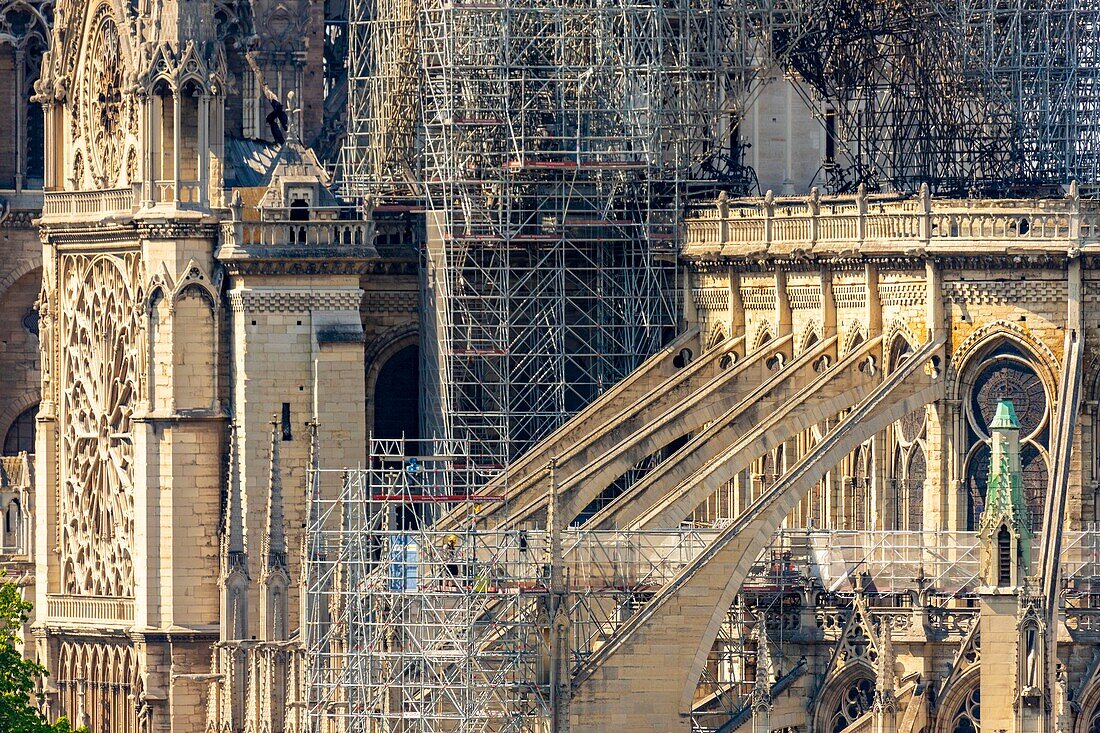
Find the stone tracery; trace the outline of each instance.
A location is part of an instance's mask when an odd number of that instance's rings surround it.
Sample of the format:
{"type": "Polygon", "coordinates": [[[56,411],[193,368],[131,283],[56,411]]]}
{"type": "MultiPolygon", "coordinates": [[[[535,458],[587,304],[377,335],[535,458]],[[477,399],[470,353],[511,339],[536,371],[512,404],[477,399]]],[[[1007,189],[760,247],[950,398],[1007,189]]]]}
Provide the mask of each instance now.
{"type": "Polygon", "coordinates": [[[989,469],[988,427],[999,399],[1012,399],[1021,426],[1023,477],[1023,488],[1030,512],[1032,530],[1037,531],[1041,526],[1044,500],[1048,474],[1045,453],[1050,412],[1046,391],[1042,380],[1026,358],[1012,346],[1004,345],[994,351],[978,365],[966,398],[967,441],[966,458],[966,485],[968,508],[968,526],[975,527],[984,505],[985,487],[989,469]]]}
{"type": "Polygon", "coordinates": [[[59,508],[63,565],[62,588],[70,594],[125,596],[133,595],[131,548],[133,529],[133,450],[131,418],[138,387],[138,296],[133,289],[141,280],[137,255],[70,256],[62,259],[62,274],[67,302],[62,314],[61,339],[65,346],[61,380],[62,458],[65,479],[59,508]]]}
{"type": "Polygon", "coordinates": [[[114,185],[118,182],[124,145],[125,123],[129,116],[129,107],[122,89],[121,47],[118,28],[113,19],[108,6],[103,5],[93,20],[93,29],[85,59],[87,65],[83,103],[89,137],[88,146],[96,180],[100,185],[114,185]]]}

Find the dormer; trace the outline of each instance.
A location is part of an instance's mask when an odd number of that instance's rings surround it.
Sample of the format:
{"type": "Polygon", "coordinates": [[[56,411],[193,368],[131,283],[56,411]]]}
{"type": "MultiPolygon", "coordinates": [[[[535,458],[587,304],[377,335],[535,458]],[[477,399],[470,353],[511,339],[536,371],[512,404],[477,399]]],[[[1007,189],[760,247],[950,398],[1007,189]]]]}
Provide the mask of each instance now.
{"type": "Polygon", "coordinates": [[[376,258],[373,217],[370,208],[344,205],[332,191],[330,178],[313,151],[301,142],[297,121],[298,110],[287,108],[288,126],[285,140],[276,150],[257,185],[234,187],[229,208],[232,219],[223,225],[223,245],[216,254],[222,262],[251,260],[255,261],[322,260],[328,263],[376,258]]]}

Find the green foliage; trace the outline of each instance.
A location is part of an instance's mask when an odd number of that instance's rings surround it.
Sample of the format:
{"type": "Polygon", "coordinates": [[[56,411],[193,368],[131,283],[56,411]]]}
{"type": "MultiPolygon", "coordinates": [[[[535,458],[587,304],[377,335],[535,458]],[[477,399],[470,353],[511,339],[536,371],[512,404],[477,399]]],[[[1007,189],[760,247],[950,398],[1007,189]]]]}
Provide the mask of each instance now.
{"type": "Polygon", "coordinates": [[[34,706],[36,681],[45,674],[45,668],[33,661],[24,659],[17,646],[18,635],[32,608],[32,604],[22,599],[18,586],[13,582],[4,579],[4,572],[0,570],[0,731],[7,733],[79,733],[86,730],[73,731],[68,721],[63,718],[54,724],[49,724],[34,706]]]}

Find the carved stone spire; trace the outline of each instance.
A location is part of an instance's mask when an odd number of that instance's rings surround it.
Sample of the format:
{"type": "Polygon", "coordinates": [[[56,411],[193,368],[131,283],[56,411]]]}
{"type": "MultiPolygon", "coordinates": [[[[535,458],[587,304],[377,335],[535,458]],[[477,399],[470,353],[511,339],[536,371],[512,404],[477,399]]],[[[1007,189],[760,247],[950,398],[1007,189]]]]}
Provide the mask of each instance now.
{"type": "MultiPolygon", "coordinates": [[[[246,552],[243,513],[241,495],[239,455],[237,425],[232,423],[230,431],[227,486],[228,500],[227,504],[226,551],[229,562],[227,568],[244,559],[246,552]]],[[[243,562],[245,572],[247,576],[247,564],[243,562]]]]}
{"type": "Polygon", "coordinates": [[[222,590],[221,637],[223,641],[247,638],[247,588],[250,581],[248,569],[247,548],[242,503],[242,493],[237,425],[233,423],[230,427],[228,455],[226,517],[224,529],[222,567],[220,585],[222,590]]]}
{"type": "Polygon", "coordinates": [[[303,533],[302,542],[302,559],[304,563],[323,559],[324,551],[319,535],[311,533],[311,529],[317,527],[321,516],[320,495],[318,432],[318,423],[315,419],[305,423],[309,436],[309,452],[306,477],[306,499],[308,510],[307,531],[303,533]]]}
{"type": "Polygon", "coordinates": [[[753,722],[753,733],[770,733],[771,729],[770,720],[770,714],[772,710],[772,659],[769,639],[766,626],[766,616],[761,612],[757,617],[757,639],[756,672],[753,689],[750,697],[753,722]]]}
{"type": "Polygon", "coordinates": [[[978,533],[982,548],[982,568],[984,581],[991,587],[1016,587],[1022,585],[1030,564],[1030,544],[1032,537],[1027,506],[1023,497],[1021,473],[1019,424],[1011,400],[1002,400],[989,427],[991,438],[991,458],[985,505],[980,520],[978,533]]]}
{"type": "Polygon", "coordinates": [[[301,538],[301,554],[300,558],[303,578],[303,590],[299,595],[300,619],[314,620],[324,626],[327,622],[328,606],[318,602],[314,596],[318,594],[327,596],[328,584],[324,573],[314,571],[311,579],[311,569],[316,569],[325,560],[326,554],[319,530],[321,514],[318,433],[318,422],[314,418],[305,424],[309,435],[309,453],[306,475],[305,492],[308,520],[301,538]],[[311,587],[305,589],[307,582],[311,587]]]}
{"type": "Polygon", "coordinates": [[[280,458],[281,431],[277,417],[273,416],[272,422],[267,522],[263,538],[264,567],[260,582],[263,601],[260,618],[262,638],[269,641],[279,641],[287,639],[289,633],[287,616],[289,605],[288,599],[289,579],[280,458]]]}
{"type": "Polygon", "coordinates": [[[270,466],[268,492],[267,523],[263,539],[263,548],[266,571],[281,569],[285,572],[287,568],[287,553],[284,508],[280,456],[280,433],[278,420],[273,416],[271,427],[270,466]]]}
{"type": "Polygon", "coordinates": [[[876,664],[876,686],[873,705],[874,719],[874,728],[877,733],[889,733],[897,730],[897,721],[898,705],[895,693],[896,683],[895,665],[896,661],[892,640],[889,620],[884,618],[879,639],[879,648],[876,664]]]}

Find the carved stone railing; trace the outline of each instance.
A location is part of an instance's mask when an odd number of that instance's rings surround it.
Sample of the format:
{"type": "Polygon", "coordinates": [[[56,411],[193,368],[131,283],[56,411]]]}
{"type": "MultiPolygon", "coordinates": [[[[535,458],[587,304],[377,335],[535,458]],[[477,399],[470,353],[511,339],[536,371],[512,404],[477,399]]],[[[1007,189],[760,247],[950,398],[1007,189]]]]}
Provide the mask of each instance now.
{"type": "Polygon", "coordinates": [[[132,623],[134,618],[134,604],[133,599],[96,596],[82,596],[50,594],[47,598],[47,622],[54,622],[92,624],[121,624],[132,623]]]}
{"type": "Polygon", "coordinates": [[[201,207],[205,205],[202,196],[202,187],[200,181],[194,180],[180,180],[177,187],[176,180],[167,179],[153,181],[154,196],[153,203],[177,203],[191,207],[201,207]]]}
{"type": "Polygon", "coordinates": [[[50,217],[112,214],[132,211],[134,202],[134,189],[130,187],[91,191],[46,191],[43,195],[43,216],[50,217]]]}
{"type": "Polygon", "coordinates": [[[806,198],[774,197],[735,199],[720,197],[712,210],[703,211],[687,220],[687,252],[729,247],[757,250],[774,246],[792,248],[822,246],[841,250],[870,243],[894,245],[909,248],[933,247],[939,244],[1043,245],[1048,244],[1069,247],[1100,242],[1100,202],[1080,200],[1073,191],[1063,199],[993,200],[933,199],[925,192],[914,198],[863,195],[820,198],[815,192],[806,198]]]}
{"type": "Polygon", "coordinates": [[[1065,613],[1065,624],[1070,634],[1075,640],[1082,641],[1088,640],[1093,642],[1100,641],[1100,608],[1066,608],[1065,613]]]}
{"type": "Polygon", "coordinates": [[[318,247],[331,246],[365,246],[373,244],[373,222],[350,220],[318,220],[314,221],[265,221],[249,222],[231,221],[222,223],[222,236],[225,244],[241,247],[288,246],[318,247]]]}

